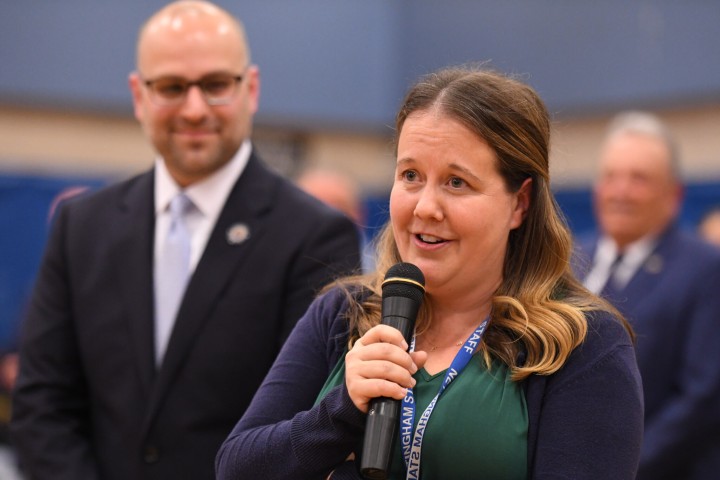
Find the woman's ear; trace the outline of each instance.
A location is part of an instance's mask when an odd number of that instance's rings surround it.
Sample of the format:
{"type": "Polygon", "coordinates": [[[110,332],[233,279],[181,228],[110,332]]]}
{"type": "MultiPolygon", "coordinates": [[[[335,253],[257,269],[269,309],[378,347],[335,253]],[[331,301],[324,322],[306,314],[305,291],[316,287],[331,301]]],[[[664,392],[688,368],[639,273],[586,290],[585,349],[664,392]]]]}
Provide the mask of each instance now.
{"type": "Polygon", "coordinates": [[[515,194],[515,204],[511,222],[511,229],[517,228],[521,225],[525,218],[530,205],[532,190],[532,178],[527,178],[515,194]]]}

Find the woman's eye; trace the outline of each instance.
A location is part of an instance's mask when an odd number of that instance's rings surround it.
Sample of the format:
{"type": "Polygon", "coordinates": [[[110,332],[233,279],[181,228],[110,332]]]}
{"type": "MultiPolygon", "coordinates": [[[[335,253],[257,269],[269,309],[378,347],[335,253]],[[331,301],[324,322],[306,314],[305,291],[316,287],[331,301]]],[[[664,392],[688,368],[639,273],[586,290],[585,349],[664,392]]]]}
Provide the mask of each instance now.
{"type": "Polygon", "coordinates": [[[466,185],[465,184],[464,180],[460,178],[456,177],[452,177],[449,181],[449,185],[454,188],[461,188],[466,185]]]}
{"type": "Polygon", "coordinates": [[[402,177],[407,181],[415,181],[417,178],[417,172],[410,170],[409,170],[402,173],[402,177]]]}

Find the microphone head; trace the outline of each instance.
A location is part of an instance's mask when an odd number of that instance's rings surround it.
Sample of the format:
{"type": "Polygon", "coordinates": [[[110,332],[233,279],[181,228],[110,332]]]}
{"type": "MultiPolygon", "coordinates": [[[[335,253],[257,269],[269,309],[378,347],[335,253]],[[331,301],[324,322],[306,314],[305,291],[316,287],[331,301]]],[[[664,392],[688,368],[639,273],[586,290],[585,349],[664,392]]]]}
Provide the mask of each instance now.
{"type": "Polygon", "coordinates": [[[389,268],[382,284],[382,293],[383,297],[397,296],[410,298],[421,302],[425,292],[425,279],[421,270],[413,264],[404,262],[400,262],[389,268]]]}

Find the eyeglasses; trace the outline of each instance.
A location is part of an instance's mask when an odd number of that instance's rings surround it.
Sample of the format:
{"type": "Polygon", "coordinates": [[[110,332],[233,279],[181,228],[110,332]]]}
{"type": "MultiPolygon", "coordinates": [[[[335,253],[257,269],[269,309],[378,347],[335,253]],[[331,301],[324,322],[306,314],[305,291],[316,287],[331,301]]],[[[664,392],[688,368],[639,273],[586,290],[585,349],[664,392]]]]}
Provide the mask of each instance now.
{"type": "Polygon", "coordinates": [[[193,86],[199,87],[206,101],[210,106],[225,105],[231,101],[236,93],[237,86],[243,81],[244,75],[237,75],[217,73],[206,76],[196,81],[191,81],[178,77],[164,77],[143,81],[148,90],[151,101],[159,106],[178,106],[185,101],[189,89],[193,86]]]}

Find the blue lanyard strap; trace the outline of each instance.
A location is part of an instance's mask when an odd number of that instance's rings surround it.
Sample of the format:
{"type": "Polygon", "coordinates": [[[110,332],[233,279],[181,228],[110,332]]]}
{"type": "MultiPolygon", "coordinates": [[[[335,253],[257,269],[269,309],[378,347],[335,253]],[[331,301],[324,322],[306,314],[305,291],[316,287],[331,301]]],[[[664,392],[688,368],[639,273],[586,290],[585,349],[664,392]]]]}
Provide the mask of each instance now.
{"type": "MultiPolygon", "coordinates": [[[[456,355],[446,373],[438,392],[424,411],[419,419],[417,427],[413,433],[416,405],[413,390],[409,388],[402,402],[402,411],[400,419],[400,434],[402,451],[407,471],[406,480],[418,480],[420,476],[420,462],[422,443],[427,424],[439,398],[452,381],[460,374],[470,361],[477,349],[490,319],[489,315],[469,337],[456,355]]],[[[409,351],[414,351],[415,345],[415,335],[413,335],[409,351]]]]}

